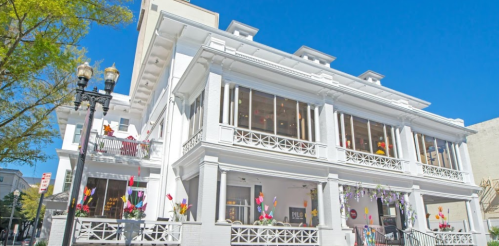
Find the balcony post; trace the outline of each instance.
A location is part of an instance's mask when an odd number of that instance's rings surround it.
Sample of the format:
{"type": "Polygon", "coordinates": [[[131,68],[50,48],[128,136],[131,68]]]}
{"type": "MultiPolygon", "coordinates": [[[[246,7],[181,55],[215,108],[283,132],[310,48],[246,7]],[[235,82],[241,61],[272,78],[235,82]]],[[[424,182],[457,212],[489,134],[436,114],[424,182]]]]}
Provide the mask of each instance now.
{"type": "Polygon", "coordinates": [[[412,206],[413,210],[418,216],[418,218],[413,225],[414,229],[418,230],[425,233],[429,230],[427,226],[426,217],[426,212],[423,197],[419,186],[414,184],[411,191],[408,195],[409,200],[408,201],[412,206]]]}
{"type": "Polygon", "coordinates": [[[225,223],[226,205],[226,195],[227,181],[226,179],[227,175],[227,171],[223,170],[221,170],[220,185],[219,204],[219,215],[218,222],[225,223]]]}
{"type": "Polygon", "coordinates": [[[238,114],[239,96],[239,85],[236,84],[234,90],[234,120],[233,118],[234,126],[237,127],[238,125],[238,114]]]}
{"type": "Polygon", "coordinates": [[[230,105],[230,87],[231,83],[227,82],[225,82],[224,90],[223,107],[223,119],[222,123],[225,124],[229,124],[229,117],[230,111],[229,113],[230,105]]]}
{"type": "Polygon", "coordinates": [[[323,190],[323,186],[321,182],[317,183],[317,191],[318,207],[319,211],[318,212],[319,226],[323,226],[325,225],[324,218],[324,207],[323,190]]]}
{"type": "Polygon", "coordinates": [[[314,113],[314,118],[315,136],[315,142],[321,142],[320,135],[321,137],[320,130],[320,125],[319,110],[319,106],[315,106],[314,113]]]}

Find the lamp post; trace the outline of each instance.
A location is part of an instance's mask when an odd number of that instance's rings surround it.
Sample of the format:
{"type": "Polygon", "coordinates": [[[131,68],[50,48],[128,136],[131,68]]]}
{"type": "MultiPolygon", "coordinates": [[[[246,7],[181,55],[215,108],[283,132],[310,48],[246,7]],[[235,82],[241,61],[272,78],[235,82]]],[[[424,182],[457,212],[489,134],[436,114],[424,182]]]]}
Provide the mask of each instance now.
{"type": "Polygon", "coordinates": [[[111,94],[119,77],[119,72],[114,65],[105,69],[105,89],[104,87],[105,95],[98,92],[96,87],[91,91],[86,91],[84,90],[93,74],[93,69],[89,66],[88,62],[86,62],[78,67],[77,74],[78,79],[75,100],[75,110],[77,110],[83,101],[89,101],[89,109],[84,127],[80,146],[80,150],[72,187],[64,236],[62,246],[68,246],[71,244],[72,232],[74,222],[76,207],[76,202],[78,198],[85,161],[90,133],[92,126],[95,109],[98,103],[102,105],[103,109],[103,114],[106,115],[112,98],[111,94]]]}
{"type": "Polygon", "coordinates": [[[14,198],[12,206],[11,213],[8,226],[7,228],[7,232],[6,237],[4,242],[4,246],[7,246],[8,237],[10,233],[10,229],[12,224],[13,215],[14,215],[15,208],[17,204],[18,197],[20,196],[20,191],[18,190],[16,190],[12,193],[14,194],[14,198]]]}

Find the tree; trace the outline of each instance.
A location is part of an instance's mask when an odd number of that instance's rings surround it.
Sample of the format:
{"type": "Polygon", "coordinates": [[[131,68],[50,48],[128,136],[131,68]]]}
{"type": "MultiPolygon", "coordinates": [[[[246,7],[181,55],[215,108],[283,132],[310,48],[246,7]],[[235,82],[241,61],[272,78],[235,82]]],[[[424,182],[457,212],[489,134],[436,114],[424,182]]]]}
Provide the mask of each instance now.
{"type": "Polygon", "coordinates": [[[132,19],[132,12],[124,5],[133,0],[0,0],[0,69],[0,126],[0,163],[15,163],[29,165],[33,165],[37,162],[46,160],[48,156],[42,151],[42,147],[52,142],[53,137],[57,136],[57,132],[53,125],[53,113],[57,107],[71,102],[73,97],[74,72],[77,65],[83,61],[85,51],[77,46],[81,39],[87,34],[92,23],[116,28],[122,25],[130,23],[132,19]]]}
{"type": "MultiPolygon", "coordinates": [[[[4,229],[8,227],[9,222],[13,204],[14,200],[14,196],[13,191],[3,198],[0,202],[0,228],[4,229]]],[[[19,228],[21,235],[25,231],[29,224],[23,223],[27,221],[25,217],[22,213],[22,204],[24,195],[22,191],[15,205],[15,209],[12,222],[12,226],[15,224],[20,224],[19,228]]]]}
{"type": "MultiPolygon", "coordinates": [[[[38,207],[39,199],[40,201],[41,194],[38,193],[38,187],[30,187],[30,188],[24,191],[23,201],[22,205],[22,209],[21,213],[25,216],[27,220],[33,221],[35,220],[38,207]]],[[[53,185],[49,185],[47,192],[45,195],[45,197],[52,195],[54,186],[53,185]]],[[[41,209],[39,221],[43,221],[43,216],[45,213],[45,205],[42,205],[42,209],[41,209]]]]}

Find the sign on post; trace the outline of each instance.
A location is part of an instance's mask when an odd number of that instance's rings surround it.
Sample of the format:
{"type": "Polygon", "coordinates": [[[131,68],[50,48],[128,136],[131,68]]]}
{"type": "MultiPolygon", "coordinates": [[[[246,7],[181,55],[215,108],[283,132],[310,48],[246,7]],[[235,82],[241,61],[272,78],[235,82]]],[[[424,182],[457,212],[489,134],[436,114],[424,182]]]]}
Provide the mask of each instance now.
{"type": "Polygon", "coordinates": [[[38,193],[41,194],[43,194],[47,192],[48,191],[48,187],[50,183],[51,177],[51,173],[43,173],[42,178],[40,184],[38,193]]]}

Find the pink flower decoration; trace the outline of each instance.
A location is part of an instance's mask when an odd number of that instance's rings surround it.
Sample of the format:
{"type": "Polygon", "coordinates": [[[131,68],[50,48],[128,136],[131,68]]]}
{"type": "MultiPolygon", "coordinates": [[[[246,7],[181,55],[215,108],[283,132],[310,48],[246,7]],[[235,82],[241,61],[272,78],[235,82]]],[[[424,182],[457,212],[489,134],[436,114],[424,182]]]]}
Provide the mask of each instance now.
{"type": "Polygon", "coordinates": [[[260,196],[259,198],[260,202],[263,202],[263,196],[260,196]]]}
{"type": "Polygon", "coordinates": [[[267,211],[269,207],[266,205],[265,206],[265,211],[267,211]]]}
{"type": "Polygon", "coordinates": [[[255,198],[257,205],[260,205],[261,203],[259,198],[255,198]]]}

